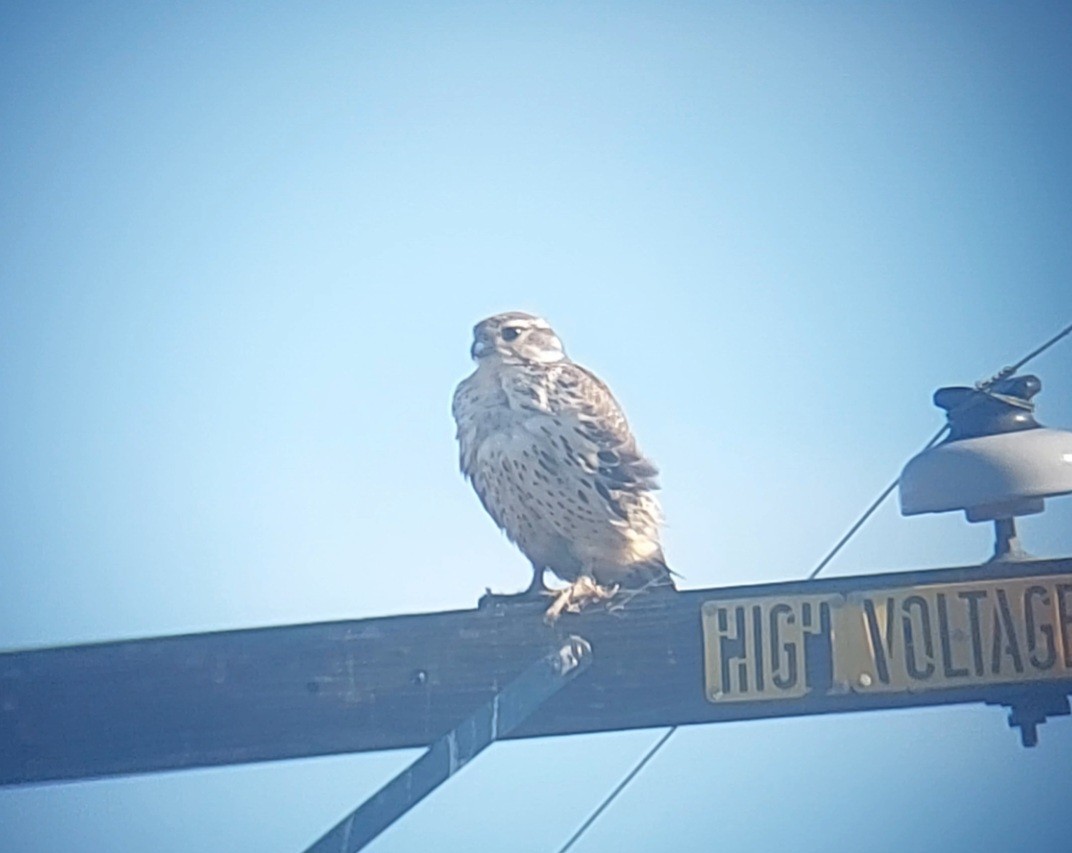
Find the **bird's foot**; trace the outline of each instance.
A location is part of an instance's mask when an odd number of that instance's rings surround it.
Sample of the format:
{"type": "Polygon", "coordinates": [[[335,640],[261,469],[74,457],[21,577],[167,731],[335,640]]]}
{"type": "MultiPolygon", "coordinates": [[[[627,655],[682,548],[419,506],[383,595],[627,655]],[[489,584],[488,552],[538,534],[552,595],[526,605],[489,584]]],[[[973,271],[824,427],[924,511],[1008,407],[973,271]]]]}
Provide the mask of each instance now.
{"type": "Polygon", "coordinates": [[[568,587],[557,594],[555,600],[545,613],[545,621],[549,624],[554,623],[563,612],[579,612],[586,604],[611,599],[618,591],[618,585],[607,587],[601,586],[588,576],[582,575],[568,587]]]}

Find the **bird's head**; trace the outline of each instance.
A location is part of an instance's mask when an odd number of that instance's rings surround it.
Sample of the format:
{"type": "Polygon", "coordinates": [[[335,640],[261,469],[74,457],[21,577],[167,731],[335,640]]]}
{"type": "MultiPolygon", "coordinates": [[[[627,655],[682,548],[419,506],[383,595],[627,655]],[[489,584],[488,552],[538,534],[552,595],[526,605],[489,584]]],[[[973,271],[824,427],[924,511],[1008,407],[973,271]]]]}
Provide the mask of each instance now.
{"type": "Polygon", "coordinates": [[[564,360],[566,356],[562,343],[546,321],[538,317],[522,312],[505,312],[482,320],[474,328],[474,338],[470,353],[478,364],[492,359],[515,364],[525,362],[550,363],[564,360]]]}

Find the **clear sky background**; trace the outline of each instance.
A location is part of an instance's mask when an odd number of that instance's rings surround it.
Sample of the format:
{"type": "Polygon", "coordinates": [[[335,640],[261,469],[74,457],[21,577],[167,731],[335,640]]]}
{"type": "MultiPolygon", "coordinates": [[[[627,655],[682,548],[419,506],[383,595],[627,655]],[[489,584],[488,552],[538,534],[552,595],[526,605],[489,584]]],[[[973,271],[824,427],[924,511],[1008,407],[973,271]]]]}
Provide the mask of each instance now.
{"type": "MultiPolygon", "coordinates": [[[[461,3],[171,4],[6,2],[0,11],[0,641],[2,649],[472,607],[484,588],[521,589],[528,564],[498,533],[458,474],[449,403],[454,384],[469,372],[470,326],[485,315],[516,307],[548,317],[575,358],[608,380],[663,475],[667,555],[688,588],[801,578],[942,421],[929,399],[935,387],[983,379],[1072,321],[1072,11],[1063,3],[461,3]]],[[[980,706],[682,729],[576,848],[577,853],[630,850],[1068,850],[1072,721],[1052,720],[1035,750],[1022,750],[1001,709],[980,706]]],[[[0,847],[6,851],[299,851],[417,755],[410,750],[0,791],[0,847]]],[[[555,850],[657,736],[651,731],[497,744],[375,843],[374,851],[555,850]]],[[[978,563],[990,554],[991,531],[956,514],[902,519],[891,501],[828,569],[829,575],[978,563]]],[[[1072,428],[1072,343],[1064,342],[1031,365],[1043,378],[1039,419],[1072,428]]],[[[1026,547],[1041,555],[1072,555],[1072,497],[1020,523],[1026,547]]]]}

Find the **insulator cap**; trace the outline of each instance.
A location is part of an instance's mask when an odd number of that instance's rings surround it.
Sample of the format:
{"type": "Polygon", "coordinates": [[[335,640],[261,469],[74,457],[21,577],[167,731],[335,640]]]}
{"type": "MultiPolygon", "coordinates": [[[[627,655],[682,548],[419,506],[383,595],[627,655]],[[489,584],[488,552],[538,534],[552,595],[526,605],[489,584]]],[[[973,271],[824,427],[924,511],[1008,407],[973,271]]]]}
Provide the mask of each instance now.
{"type": "Polygon", "coordinates": [[[1035,375],[1003,379],[986,390],[966,387],[940,388],[934,395],[935,404],[946,410],[950,428],[949,436],[940,444],[917,455],[906,464],[900,479],[900,509],[904,515],[964,510],[969,521],[991,520],[1041,512],[1044,498],[1072,492],[1072,432],[1044,428],[1034,419],[1032,398],[1041,390],[1041,383],[1035,375]]]}

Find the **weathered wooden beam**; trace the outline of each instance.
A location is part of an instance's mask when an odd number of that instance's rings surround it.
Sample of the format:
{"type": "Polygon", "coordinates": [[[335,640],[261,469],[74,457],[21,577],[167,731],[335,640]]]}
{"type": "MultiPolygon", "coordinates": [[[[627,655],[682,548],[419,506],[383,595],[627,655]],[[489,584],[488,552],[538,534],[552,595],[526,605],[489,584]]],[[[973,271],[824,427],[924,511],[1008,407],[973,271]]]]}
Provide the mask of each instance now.
{"type": "Polygon", "coordinates": [[[690,591],[631,600],[621,611],[598,606],[545,625],[542,604],[491,605],[473,610],[180,636],[0,654],[0,783],[4,785],[426,745],[453,727],[536,660],[574,633],[589,641],[595,656],[591,667],[509,735],[520,737],[965,702],[1012,704],[1022,721],[1057,714],[1072,688],[1072,559],[690,591]]]}

